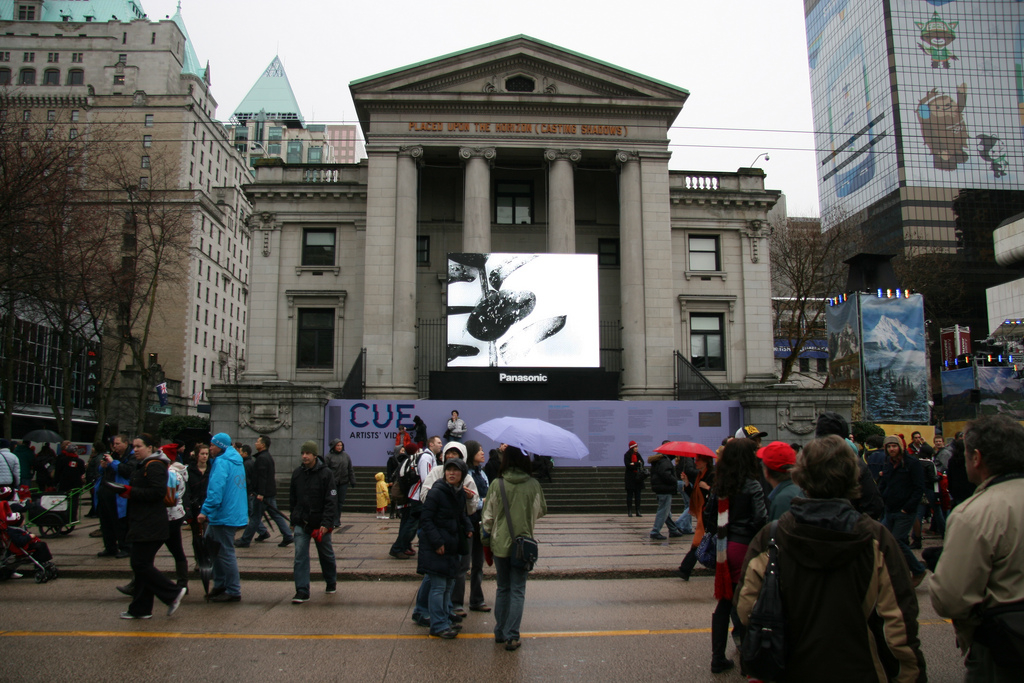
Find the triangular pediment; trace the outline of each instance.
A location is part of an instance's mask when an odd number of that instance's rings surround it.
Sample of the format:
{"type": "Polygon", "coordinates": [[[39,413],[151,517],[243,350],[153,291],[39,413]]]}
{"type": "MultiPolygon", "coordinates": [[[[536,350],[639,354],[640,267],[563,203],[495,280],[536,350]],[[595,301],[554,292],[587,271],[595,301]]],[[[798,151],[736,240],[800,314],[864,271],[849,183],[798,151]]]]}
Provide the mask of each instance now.
{"type": "Polygon", "coordinates": [[[681,107],[688,94],[686,90],[527,36],[517,36],[465,50],[354,81],[350,85],[354,99],[359,100],[360,96],[389,95],[393,97],[442,94],[523,97],[595,97],[620,99],[674,101],[681,107]]]}

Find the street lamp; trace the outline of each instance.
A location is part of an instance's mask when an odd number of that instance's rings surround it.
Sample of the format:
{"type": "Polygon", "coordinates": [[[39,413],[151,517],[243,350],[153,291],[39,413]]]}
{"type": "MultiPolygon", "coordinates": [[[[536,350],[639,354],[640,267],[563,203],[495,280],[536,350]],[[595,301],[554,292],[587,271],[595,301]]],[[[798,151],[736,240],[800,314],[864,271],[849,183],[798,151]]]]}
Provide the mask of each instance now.
{"type": "Polygon", "coordinates": [[[769,153],[765,152],[758,155],[754,160],[749,166],[749,167],[753,168],[754,166],[757,162],[762,156],[764,157],[766,161],[770,161],[769,153]]]}

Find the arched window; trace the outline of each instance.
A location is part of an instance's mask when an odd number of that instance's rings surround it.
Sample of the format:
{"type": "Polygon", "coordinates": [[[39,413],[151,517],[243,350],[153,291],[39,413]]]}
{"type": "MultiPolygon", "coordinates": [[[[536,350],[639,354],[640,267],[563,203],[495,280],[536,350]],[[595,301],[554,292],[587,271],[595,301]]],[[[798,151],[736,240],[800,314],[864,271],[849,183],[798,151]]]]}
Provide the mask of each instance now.
{"type": "Polygon", "coordinates": [[[36,85],[36,73],[34,69],[25,68],[20,71],[19,85],[36,85]]]}
{"type": "Polygon", "coordinates": [[[57,69],[48,69],[44,71],[44,76],[43,85],[60,85],[60,71],[57,69]]]}
{"type": "Polygon", "coordinates": [[[535,81],[527,76],[518,75],[507,79],[505,85],[507,92],[534,92],[535,88],[535,81]]]}
{"type": "Polygon", "coordinates": [[[78,85],[84,85],[84,71],[80,69],[73,69],[68,71],[67,81],[67,85],[73,86],[78,85]]]}

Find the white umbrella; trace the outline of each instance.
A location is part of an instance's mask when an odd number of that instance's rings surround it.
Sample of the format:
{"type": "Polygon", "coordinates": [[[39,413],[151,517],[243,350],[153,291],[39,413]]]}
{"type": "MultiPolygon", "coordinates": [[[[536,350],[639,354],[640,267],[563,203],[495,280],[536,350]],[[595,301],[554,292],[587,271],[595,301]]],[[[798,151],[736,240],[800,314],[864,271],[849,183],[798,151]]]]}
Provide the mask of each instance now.
{"type": "Polygon", "coordinates": [[[539,419],[506,416],[490,420],[476,427],[477,431],[498,442],[514,446],[535,455],[575,459],[579,460],[588,455],[589,451],[579,437],[565,429],[539,419]]]}

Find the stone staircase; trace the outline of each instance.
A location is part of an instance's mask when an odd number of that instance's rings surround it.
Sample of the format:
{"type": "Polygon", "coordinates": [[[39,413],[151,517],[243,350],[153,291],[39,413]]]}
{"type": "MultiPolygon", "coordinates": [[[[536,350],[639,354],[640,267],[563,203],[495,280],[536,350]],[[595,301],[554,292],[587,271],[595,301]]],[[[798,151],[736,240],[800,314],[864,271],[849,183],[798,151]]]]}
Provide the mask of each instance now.
{"type": "MultiPolygon", "coordinates": [[[[542,480],[541,485],[544,492],[550,514],[610,514],[625,513],[624,473],[622,467],[578,467],[560,468],[556,467],[552,474],[552,481],[542,480]]],[[[383,469],[368,467],[355,467],[356,486],[348,491],[343,512],[373,512],[376,504],[374,475],[383,469]]],[[[282,509],[289,508],[287,480],[279,480],[278,491],[278,504],[282,509]]],[[[644,489],[642,512],[653,514],[655,506],[655,499],[648,489],[644,489]]]]}

